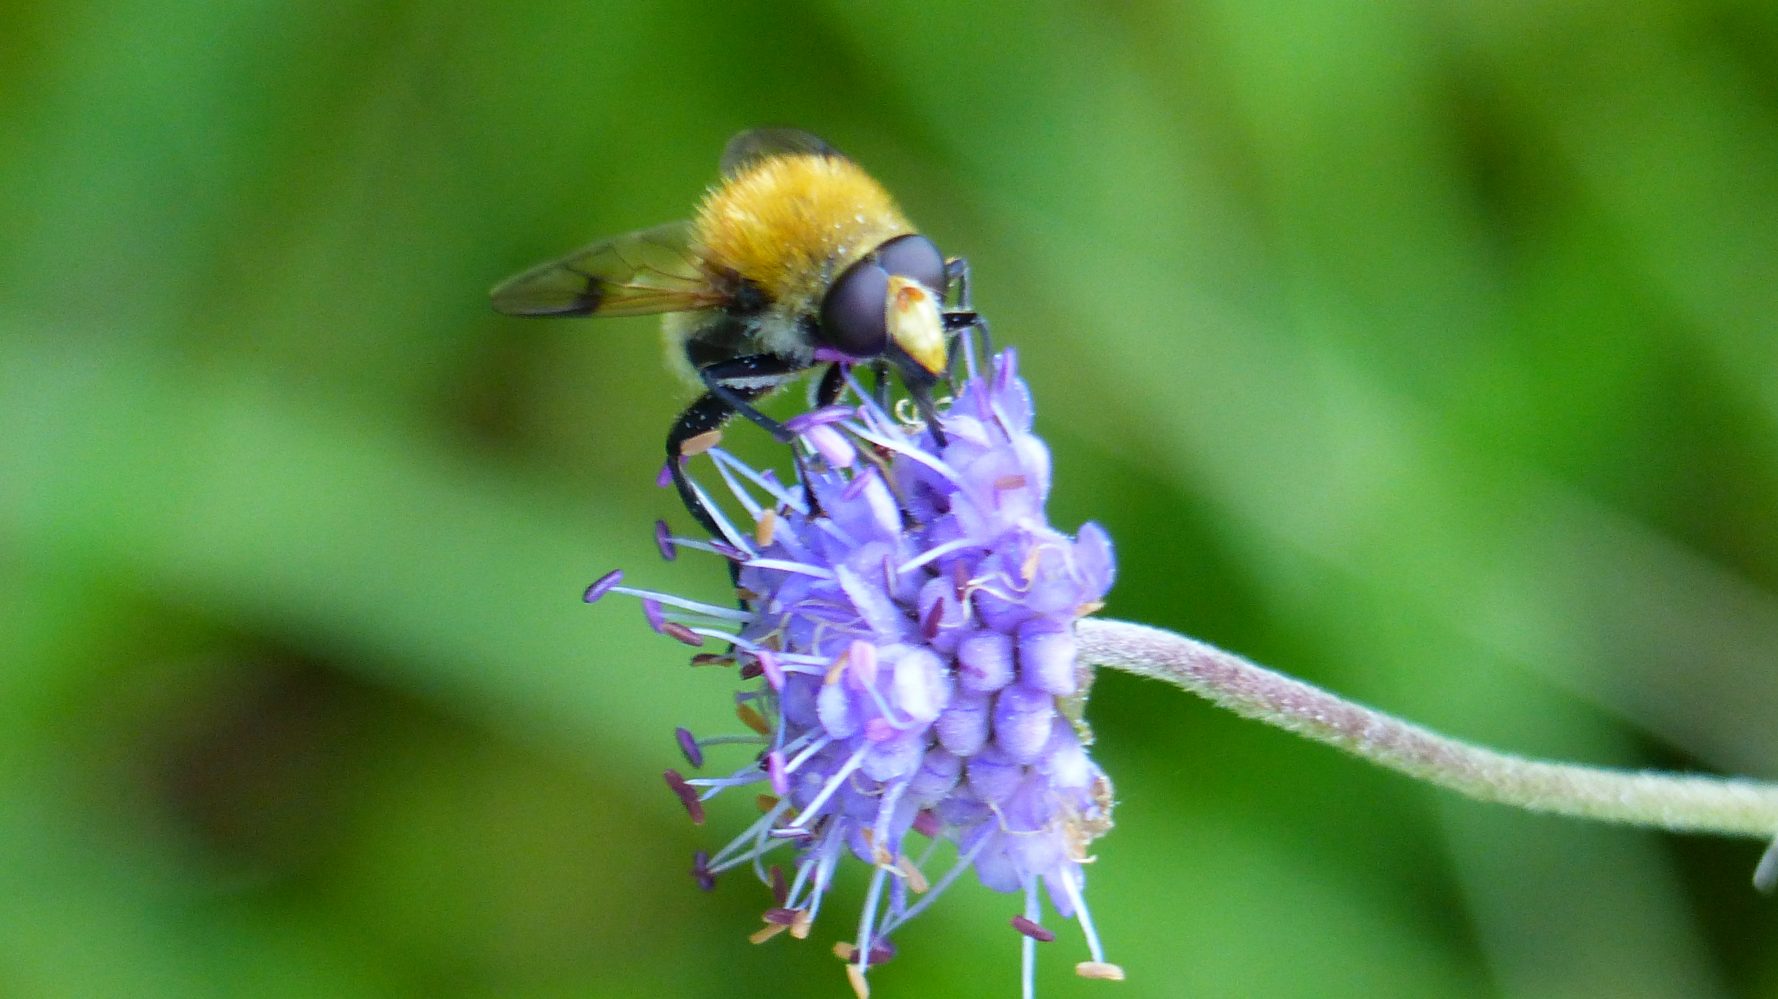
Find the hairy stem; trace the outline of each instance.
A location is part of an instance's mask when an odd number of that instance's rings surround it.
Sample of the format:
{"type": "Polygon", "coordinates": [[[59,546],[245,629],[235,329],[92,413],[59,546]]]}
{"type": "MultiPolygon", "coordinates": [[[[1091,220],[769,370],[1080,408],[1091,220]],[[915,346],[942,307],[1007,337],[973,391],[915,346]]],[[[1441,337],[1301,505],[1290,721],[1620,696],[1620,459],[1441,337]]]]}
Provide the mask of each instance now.
{"type": "Polygon", "coordinates": [[[1372,762],[1479,799],[1534,810],[1678,831],[1769,838],[1778,833],[1778,784],[1743,779],[1628,771],[1526,759],[1462,742],[1342,698],[1203,643],[1170,632],[1120,621],[1087,619],[1076,625],[1081,661],[1170,682],[1230,710],[1340,748],[1372,762]]]}

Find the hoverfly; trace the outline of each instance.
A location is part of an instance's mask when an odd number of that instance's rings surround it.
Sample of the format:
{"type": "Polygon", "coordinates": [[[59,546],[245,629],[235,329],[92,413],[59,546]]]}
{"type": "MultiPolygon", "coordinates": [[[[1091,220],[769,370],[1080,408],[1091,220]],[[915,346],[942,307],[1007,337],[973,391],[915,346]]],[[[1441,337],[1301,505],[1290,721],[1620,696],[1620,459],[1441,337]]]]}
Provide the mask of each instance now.
{"type": "Polygon", "coordinates": [[[794,434],[753,406],[756,401],[814,366],[829,365],[816,389],[817,402],[827,406],[840,396],[848,366],[871,364],[881,393],[893,366],[920,410],[936,429],[931,390],[951,366],[950,335],[967,328],[987,329],[970,305],[967,261],[946,257],[908,222],[884,188],[849,159],[809,132],[765,127],[744,132],[729,141],[720,160],[721,181],[706,194],[691,221],[663,225],[597,242],[503,282],[490,293],[496,311],[515,316],[625,316],[662,313],[670,363],[703,391],[674,421],[666,439],[667,468],[687,510],[715,536],[721,532],[684,473],[684,459],[715,445],[726,422],[738,413],[787,443],[794,434]]]}

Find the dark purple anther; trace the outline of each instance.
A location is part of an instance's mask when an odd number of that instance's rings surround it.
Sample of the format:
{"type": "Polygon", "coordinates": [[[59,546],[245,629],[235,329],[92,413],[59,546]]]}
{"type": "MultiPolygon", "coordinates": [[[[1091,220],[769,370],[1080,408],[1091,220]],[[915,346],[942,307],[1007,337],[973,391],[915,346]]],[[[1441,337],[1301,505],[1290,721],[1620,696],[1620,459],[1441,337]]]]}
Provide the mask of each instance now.
{"type": "Polygon", "coordinates": [[[677,547],[671,536],[667,523],[663,520],[657,520],[655,524],[655,539],[662,558],[667,561],[673,561],[677,554],[677,547]]]}
{"type": "Polygon", "coordinates": [[[694,823],[700,825],[705,821],[705,811],[696,791],[675,769],[669,769],[663,772],[663,778],[668,786],[679,798],[694,823]]]}
{"type": "Polygon", "coordinates": [[[671,461],[662,465],[656,479],[656,485],[660,488],[665,488],[673,484],[673,477],[671,461]]]}
{"type": "Polygon", "coordinates": [[[930,839],[936,839],[942,831],[942,825],[936,813],[929,809],[924,809],[916,813],[911,826],[913,830],[930,839]]]}
{"type": "Polygon", "coordinates": [[[653,599],[644,598],[640,603],[646,619],[652,630],[658,633],[664,633],[665,621],[660,603],[653,599]]]}
{"type": "Polygon", "coordinates": [[[702,768],[704,760],[702,749],[693,735],[687,728],[677,727],[674,732],[680,748],[688,763],[695,768],[702,768]]]}
{"type": "Polygon", "coordinates": [[[748,680],[756,678],[762,675],[764,671],[757,659],[747,661],[741,665],[738,674],[739,678],[743,680],[748,680]]]}
{"type": "Polygon", "coordinates": [[[709,868],[710,855],[706,851],[700,850],[694,854],[694,865],[691,872],[700,889],[707,892],[713,890],[715,886],[715,874],[709,868]]]}
{"type": "Polygon", "coordinates": [[[664,634],[692,647],[701,647],[704,643],[703,637],[684,624],[672,621],[664,621],[659,629],[660,633],[664,634]]]}
{"type": "Polygon", "coordinates": [[[782,867],[773,864],[768,873],[771,893],[774,902],[779,906],[783,906],[788,898],[788,885],[782,867]]]}
{"type": "Polygon", "coordinates": [[[785,678],[784,672],[776,657],[770,650],[760,649],[755,655],[755,660],[758,664],[763,675],[773,690],[782,690],[785,678]]]}
{"type": "Polygon", "coordinates": [[[934,600],[921,623],[921,633],[923,638],[930,642],[938,636],[944,611],[942,599],[934,600]]]}
{"type": "Polygon", "coordinates": [[[781,907],[775,907],[766,910],[762,915],[763,921],[777,925],[790,926],[796,922],[799,916],[798,910],[781,907]]]}
{"type": "Polygon", "coordinates": [[[614,570],[602,576],[588,587],[583,595],[583,601],[589,604],[596,602],[614,587],[621,582],[623,575],[622,570],[614,570]]]}
{"type": "Polygon", "coordinates": [[[1023,915],[1017,915],[1011,918],[1011,926],[1019,932],[1040,942],[1052,942],[1055,938],[1054,932],[1047,929],[1023,915]]]}

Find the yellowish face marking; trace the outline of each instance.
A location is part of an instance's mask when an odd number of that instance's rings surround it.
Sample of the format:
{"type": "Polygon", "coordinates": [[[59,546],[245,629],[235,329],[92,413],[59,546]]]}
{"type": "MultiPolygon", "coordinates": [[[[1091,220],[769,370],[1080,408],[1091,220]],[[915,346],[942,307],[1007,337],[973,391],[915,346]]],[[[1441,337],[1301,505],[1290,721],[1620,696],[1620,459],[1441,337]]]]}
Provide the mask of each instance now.
{"type": "Polygon", "coordinates": [[[814,311],[827,284],[847,267],[888,240],[914,231],[886,191],[858,166],[838,156],[788,155],[766,158],[711,191],[700,206],[694,223],[693,244],[711,266],[729,269],[756,283],[769,299],[787,311],[800,314],[814,311]]]}
{"type": "Polygon", "coordinates": [[[941,374],[947,366],[947,352],[940,309],[933,294],[916,282],[898,275],[891,275],[888,280],[888,293],[885,312],[886,326],[891,341],[898,345],[917,363],[928,372],[935,375],[941,374]]]}

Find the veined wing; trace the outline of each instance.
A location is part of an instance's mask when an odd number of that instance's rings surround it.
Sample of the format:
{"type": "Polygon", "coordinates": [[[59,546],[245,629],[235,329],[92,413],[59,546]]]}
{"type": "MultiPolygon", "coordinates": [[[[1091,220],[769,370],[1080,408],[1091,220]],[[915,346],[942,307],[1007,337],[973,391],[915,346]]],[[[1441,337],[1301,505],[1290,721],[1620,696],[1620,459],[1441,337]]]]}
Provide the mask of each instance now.
{"type": "Polygon", "coordinates": [[[818,137],[805,131],[790,128],[768,127],[744,131],[731,138],[725,147],[720,162],[720,171],[723,177],[732,178],[749,166],[766,157],[789,155],[805,155],[828,156],[844,158],[843,154],[818,137]]]}
{"type": "Polygon", "coordinates": [[[528,270],[496,286],[491,293],[492,304],[498,312],[516,316],[627,316],[702,309],[724,304],[727,295],[712,286],[689,248],[691,223],[676,222],[594,243],[563,258],[528,270]]]}

